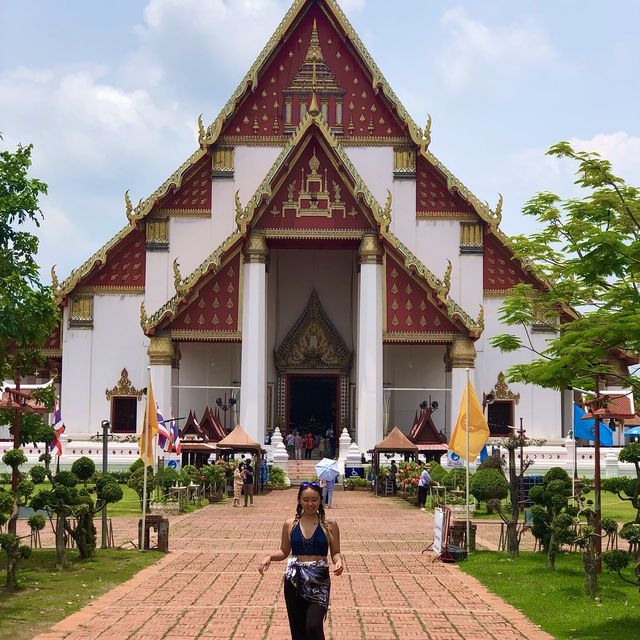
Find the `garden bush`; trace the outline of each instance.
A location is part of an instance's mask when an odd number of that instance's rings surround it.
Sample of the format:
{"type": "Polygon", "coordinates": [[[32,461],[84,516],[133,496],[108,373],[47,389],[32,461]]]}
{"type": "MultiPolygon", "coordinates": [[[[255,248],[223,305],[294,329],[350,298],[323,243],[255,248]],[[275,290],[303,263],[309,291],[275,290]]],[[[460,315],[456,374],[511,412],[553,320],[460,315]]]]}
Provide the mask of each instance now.
{"type": "Polygon", "coordinates": [[[470,492],[478,502],[486,502],[490,514],[493,510],[493,500],[503,500],[508,496],[509,490],[509,486],[507,481],[500,469],[488,467],[490,468],[481,469],[474,473],[470,480],[470,492]]]}
{"type": "Polygon", "coordinates": [[[287,486],[287,480],[284,472],[281,468],[273,465],[270,469],[269,480],[267,484],[267,488],[283,488],[287,486]]]}

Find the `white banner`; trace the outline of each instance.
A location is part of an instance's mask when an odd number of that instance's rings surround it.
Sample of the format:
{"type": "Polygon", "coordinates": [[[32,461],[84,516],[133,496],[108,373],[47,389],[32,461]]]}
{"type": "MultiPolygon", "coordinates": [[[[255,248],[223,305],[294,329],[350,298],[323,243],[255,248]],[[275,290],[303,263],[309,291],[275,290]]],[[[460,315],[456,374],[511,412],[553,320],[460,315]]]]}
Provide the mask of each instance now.
{"type": "Polygon", "coordinates": [[[452,451],[447,451],[447,467],[464,467],[464,460],[459,455],[452,451]]]}
{"type": "Polygon", "coordinates": [[[432,547],[434,552],[439,555],[443,552],[446,542],[444,538],[446,534],[446,520],[445,516],[447,515],[445,509],[439,507],[435,507],[434,528],[434,539],[432,547]]]}

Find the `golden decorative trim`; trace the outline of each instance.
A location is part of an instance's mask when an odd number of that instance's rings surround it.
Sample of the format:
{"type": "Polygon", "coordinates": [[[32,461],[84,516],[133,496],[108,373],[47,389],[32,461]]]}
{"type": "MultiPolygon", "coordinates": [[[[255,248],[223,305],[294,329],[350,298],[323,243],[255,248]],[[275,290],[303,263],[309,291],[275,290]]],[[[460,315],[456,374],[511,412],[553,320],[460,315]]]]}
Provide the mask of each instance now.
{"type": "Polygon", "coordinates": [[[120,287],[116,285],[114,286],[81,286],[76,288],[74,292],[74,296],[92,296],[96,295],[111,296],[143,296],[145,291],[144,285],[136,287],[124,286],[120,287]]]}
{"type": "Polygon", "coordinates": [[[510,390],[507,383],[503,372],[499,372],[498,379],[496,384],[494,387],[494,396],[496,400],[512,400],[517,405],[520,399],[520,393],[515,394],[510,390]]]}
{"type": "Polygon", "coordinates": [[[107,401],[110,401],[113,396],[125,396],[141,398],[145,391],[136,389],[132,384],[129,378],[127,369],[123,368],[119,379],[115,386],[111,389],[106,389],[105,394],[107,401]]]}
{"type": "Polygon", "coordinates": [[[148,248],[151,245],[165,245],[168,249],[169,243],[169,219],[165,217],[159,218],[161,217],[149,217],[145,220],[146,228],[146,244],[148,248]]]}
{"type": "Polygon", "coordinates": [[[212,215],[212,209],[156,209],[153,214],[160,216],[167,216],[173,218],[210,218],[212,215]]]}
{"type": "Polygon", "coordinates": [[[93,297],[89,295],[77,295],[70,298],[69,327],[87,327],[89,328],[93,326],[93,297]]]}
{"type": "Polygon", "coordinates": [[[329,239],[327,240],[340,239],[357,240],[361,239],[365,231],[361,229],[357,230],[325,230],[307,229],[303,230],[295,229],[267,229],[263,231],[264,236],[269,239],[329,239]]]}
{"type": "Polygon", "coordinates": [[[416,220],[432,220],[436,221],[441,220],[450,220],[464,222],[477,222],[477,215],[469,212],[458,212],[442,211],[438,212],[424,211],[416,211],[416,220]]]}
{"type": "Polygon", "coordinates": [[[477,222],[462,222],[460,225],[460,248],[482,248],[483,246],[484,227],[483,223],[475,221],[477,222]]]}
{"type": "Polygon", "coordinates": [[[217,176],[232,175],[234,171],[234,148],[231,146],[216,145],[213,150],[212,159],[212,175],[217,176]]]}
{"type": "Polygon", "coordinates": [[[383,334],[383,342],[390,343],[413,343],[417,342],[426,343],[451,343],[460,334],[444,333],[391,333],[386,330],[383,334]]]}
{"type": "Polygon", "coordinates": [[[484,299],[503,299],[507,297],[509,290],[484,290],[483,295],[484,299]]]}
{"type": "Polygon", "coordinates": [[[241,332],[219,332],[205,331],[183,330],[171,330],[171,339],[187,341],[200,341],[223,342],[228,341],[239,342],[242,340],[242,336],[241,332]]]}
{"type": "Polygon", "coordinates": [[[42,349],[37,352],[42,356],[48,358],[53,358],[62,357],[62,349],[42,349]]]}
{"type": "MultiPolygon", "coordinates": [[[[218,140],[222,144],[252,147],[281,147],[285,145],[291,137],[287,135],[281,136],[267,136],[258,138],[250,136],[223,136],[218,140]]],[[[340,145],[344,148],[355,147],[393,147],[397,145],[407,143],[407,138],[378,137],[374,136],[370,137],[353,138],[336,134],[339,140],[340,145]]]]}
{"type": "Polygon", "coordinates": [[[409,177],[415,177],[416,171],[416,156],[414,148],[394,148],[394,174],[405,174],[409,177]]]}
{"type": "Polygon", "coordinates": [[[171,365],[174,354],[174,347],[170,336],[154,336],[151,337],[149,346],[147,352],[150,365],[171,365]]]}

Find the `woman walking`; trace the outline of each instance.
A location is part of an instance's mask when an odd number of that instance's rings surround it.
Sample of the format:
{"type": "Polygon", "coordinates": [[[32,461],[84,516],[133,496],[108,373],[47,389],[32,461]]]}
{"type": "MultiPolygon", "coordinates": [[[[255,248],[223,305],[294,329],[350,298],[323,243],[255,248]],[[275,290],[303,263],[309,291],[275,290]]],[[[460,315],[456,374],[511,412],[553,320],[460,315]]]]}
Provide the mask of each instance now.
{"type": "Polygon", "coordinates": [[[324,640],[323,622],[329,606],[330,576],[327,557],[329,553],[334,565],[334,573],[337,577],[343,573],[343,563],[340,551],[340,533],[336,521],[326,519],[322,499],[322,491],[318,483],[301,483],[298,493],[296,515],[284,522],[280,548],[277,552],[265,556],[259,566],[259,572],[263,575],[273,561],[282,561],[288,558],[284,579],[284,593],[291,633],[292,640],[324,640]]]}
{"type": "Polygon", "coordinates": [[[233,507],[239,507],[244,483],[244,463],[240,463],[234,471],[234,475],[233,488],[234,492],[233,503],[233,507]]]}
{"type": "Polygon", "coordinates": [[[295,456],[296,460],[302,459],[302,452],[304,444],[303,438],[298,431],[295,436],[294,442],[295,446],[295,456]]]}

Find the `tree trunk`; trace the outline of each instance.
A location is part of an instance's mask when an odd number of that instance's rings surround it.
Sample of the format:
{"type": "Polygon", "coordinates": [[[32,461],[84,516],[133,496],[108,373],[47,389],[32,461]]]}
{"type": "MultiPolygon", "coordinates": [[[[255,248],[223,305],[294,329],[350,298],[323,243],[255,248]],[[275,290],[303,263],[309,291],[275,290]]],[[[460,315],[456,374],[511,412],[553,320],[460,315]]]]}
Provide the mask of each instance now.
{"type": "Polygon", "coordinates": [[[7,553],[6,586],[7,591],[12,592],[16,591],[17,587],[17,577],[18,561],[16,558],[14,553],[7,553]]]}
{"type": "Polygon", "coordinates": [[[81,559],[88,559],[95,556],[96,546],[96,529],[93,523],[93,516],[92,512],[79,514],[75,530],[68,529],[68,530],[78,545],[79,553],[81,559]]]}
{"type": "Polygon", "coordinates": [[[554,525],[555,515],[555,509],[553,509],[551,516],[551,530],[547,553],[547,568],[551,570],[555,570],[555,563],[557,551],[555,524],[554,525]]]}
{"type": "Polygon", "coordinates": [[[585,580],[584,582],[586,594],[594,599],[597,595],[598,585],[596,567],[597,566],[594,542],[590,541],[583,553],[583,564],[585,580]]]}
{"type": "Polygon", "coordinates": [[[66,517],[59,513],[57,514],[55,535],[56,551],[56,567],[60,568],[66,566],[68,562],[66,554],[65,541],[65,537],[66,517]]]}
{"type": "Polygon", "coordinates": [[[517,528],[519,516],[518,491],[518,478],[516,473],[515,456],[515,449],[510,447],[508,450],[509,468],[509,475],[510,495],[511,509],[510,520],[507,524],[507,551],[509,556],[514,558],[519,555],[519,542],[517,532],[517,528]]]}

